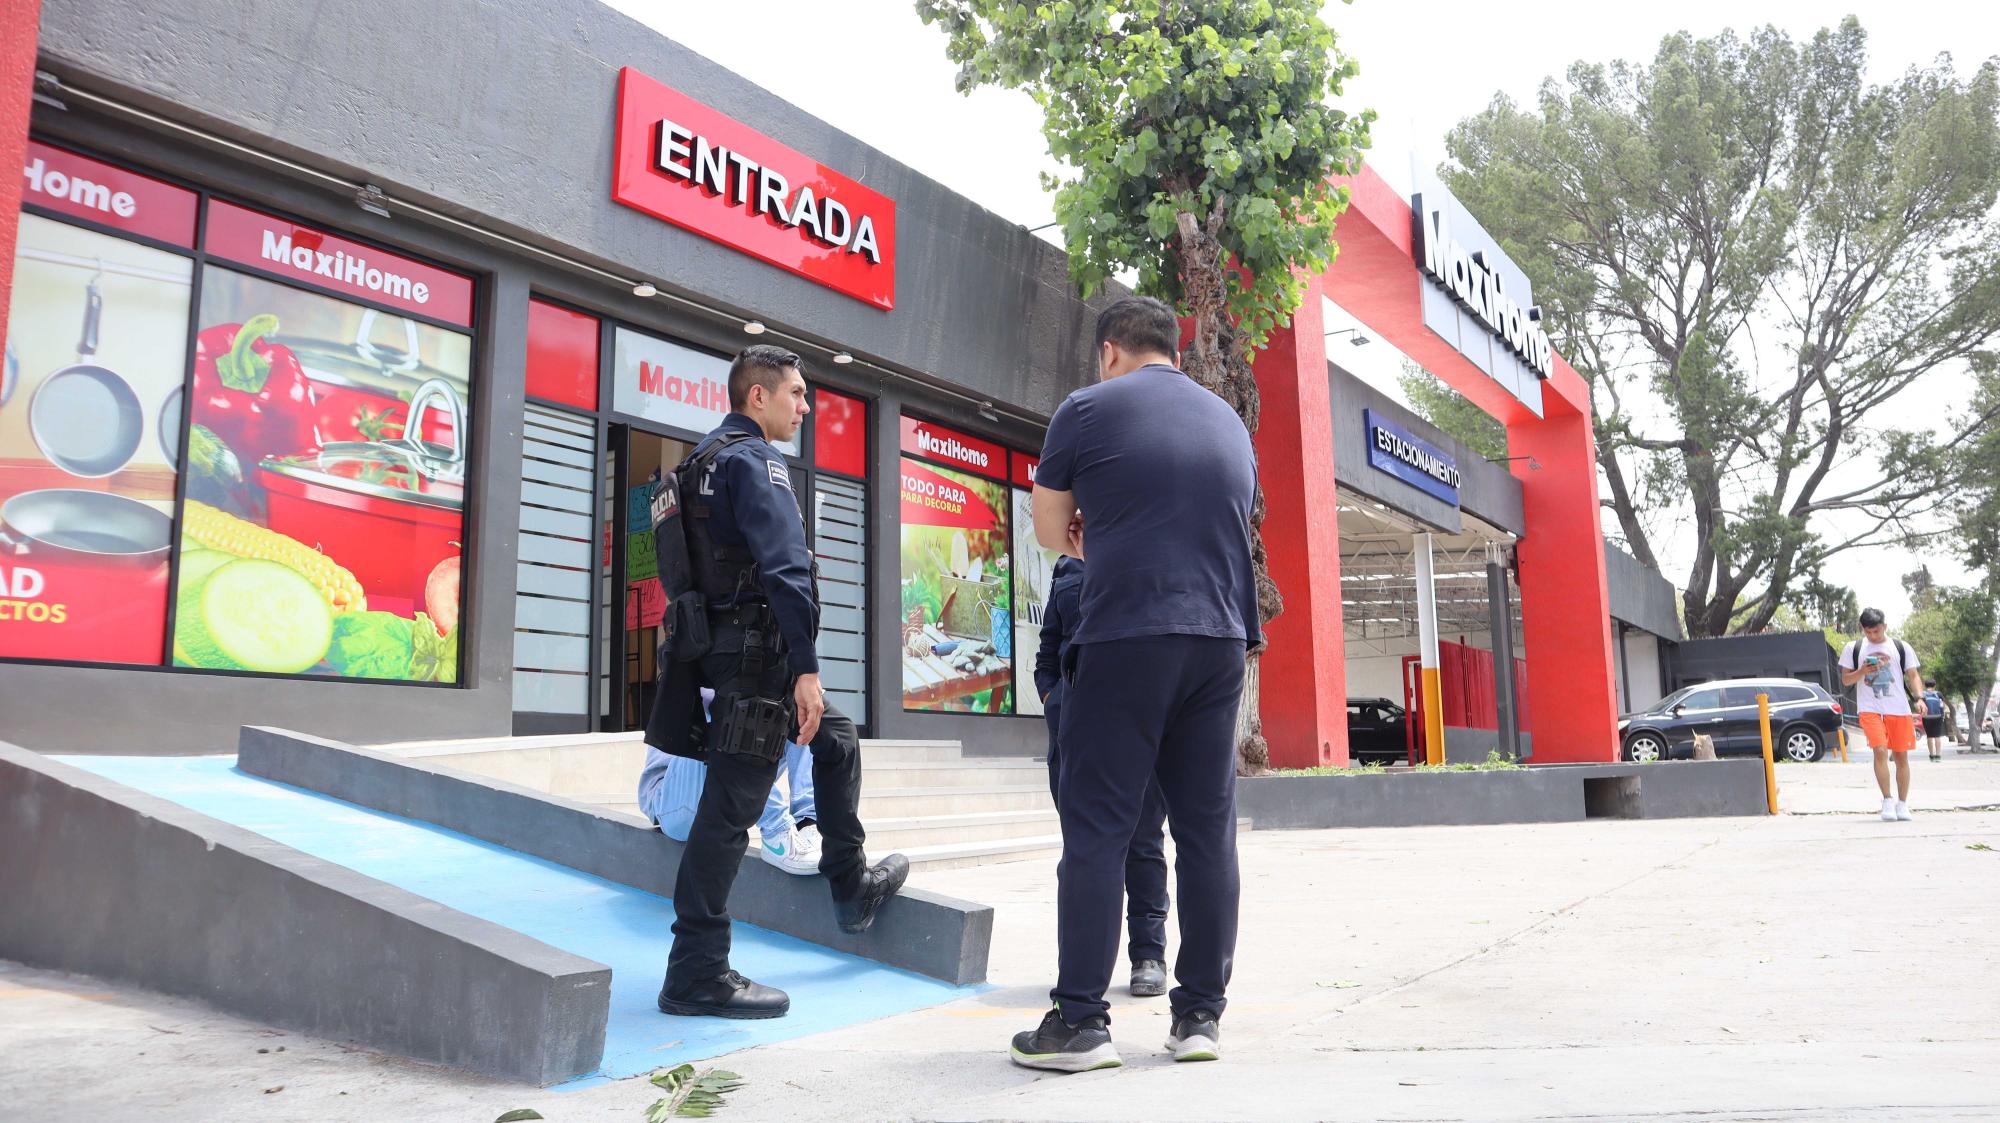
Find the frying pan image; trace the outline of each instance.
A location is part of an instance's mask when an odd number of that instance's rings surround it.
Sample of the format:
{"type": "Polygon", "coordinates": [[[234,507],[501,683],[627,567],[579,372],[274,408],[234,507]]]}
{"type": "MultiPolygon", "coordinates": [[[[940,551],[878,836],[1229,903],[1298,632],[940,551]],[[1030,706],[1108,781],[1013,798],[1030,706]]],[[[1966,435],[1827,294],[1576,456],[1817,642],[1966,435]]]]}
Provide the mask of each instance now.
{"type": "Polygon", "coordinates": [[[38,387],[29,405],[29,427],[34,440],[48,461],[74,477],[101,478],[117,472],[128,463],[141,445],[146,421],[138,398],[128,382],[110,369],[90,361],[97,350],[103,301],[96,276],[87,287],[83,333],[78,345],[78,362],[52,373],[38,387]]]}

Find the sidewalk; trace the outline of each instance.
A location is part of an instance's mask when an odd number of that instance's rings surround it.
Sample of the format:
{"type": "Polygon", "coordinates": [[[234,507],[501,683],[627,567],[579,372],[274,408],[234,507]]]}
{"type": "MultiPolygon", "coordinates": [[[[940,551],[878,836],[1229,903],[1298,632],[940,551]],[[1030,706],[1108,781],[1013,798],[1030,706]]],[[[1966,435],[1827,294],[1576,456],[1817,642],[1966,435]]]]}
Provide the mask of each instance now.
{"type": "MultiPolygon", "coordinates": [[[[1053,862],[1037,861],[945,872],[923,884],[997,905],[991,991],[947,1005],[735,1054],[710,1062],[747,1078],[720,1117],[733,1120],[868,1119],[1333,1119],[1352,1120],[2000,1118],[2000,956],[2000,811],[1933,811],[1908,824],[1877,821],[1865,764],[1782,766],[1788,801],[1861,800],[1848,814],[1789,814],[1772,818],[1246,834],[1243,839],[1244,917],[1221,1064],[1172,1066],[1159,1051],[1168,1026],[1164,1002],[1115,996],[1114,1031],[1128,1068],[1065,1078],[1009,1066],[1006,1040],[1041,1016],[1054,961],[1053,862]]],[[[510,1109],[533,1106],[553,1121],[638,1120],[657,1092],[640,1079],[568,1091],[521,1089],[265,1030],[183,1002],[0,965],[0,1083],[20,1119],[489,1120],[510,1109]]],[[[2000,766],[1968,761],[1956,788],[1942,782],[1958,762],[1928,768],[1940,800],[1999,786],[2000,766]]],[[[1918,796],[1927,789],[1926,761],[1916,761],[1918,796]]]]}
{"type": "MultiPolygon", "coordinates": [[[[1781,812],[1796,814],[1832,814],[1879,810],[1881,796],[1874,777],[1871,752],[1850,729],[1848,761],[1843,764],[1835,753],[1811,765],[1779,764],[1776,769],[1781,812]]],[[[2000,811],[2000,755],[1968,753],[1960,746],[1947,744],[1942,762],[1931,762],[1922,748],[1911,754],[1912,784],[1910,802],[1914,813],[1975,809],[2000,811]]]]}

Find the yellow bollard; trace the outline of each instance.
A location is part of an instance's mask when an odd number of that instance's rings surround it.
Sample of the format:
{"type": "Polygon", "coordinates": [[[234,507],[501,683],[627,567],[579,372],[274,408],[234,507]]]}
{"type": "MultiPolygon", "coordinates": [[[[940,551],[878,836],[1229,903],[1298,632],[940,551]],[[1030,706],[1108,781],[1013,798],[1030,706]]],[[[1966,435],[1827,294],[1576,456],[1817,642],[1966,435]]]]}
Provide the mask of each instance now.
{"type": "Polygon", "coordinates": [[[1847,763],[1848,759],[1845,741],[1844,722],[1837,730],[1837,740],[1841,763],[1847,763]]]}
{"type": "Polygon", "coordinates": [[[1778,803],[1769,710],[1769,694],[1759,693],[1757,697],[1769,814],[1778,814],[1778,803]]]}

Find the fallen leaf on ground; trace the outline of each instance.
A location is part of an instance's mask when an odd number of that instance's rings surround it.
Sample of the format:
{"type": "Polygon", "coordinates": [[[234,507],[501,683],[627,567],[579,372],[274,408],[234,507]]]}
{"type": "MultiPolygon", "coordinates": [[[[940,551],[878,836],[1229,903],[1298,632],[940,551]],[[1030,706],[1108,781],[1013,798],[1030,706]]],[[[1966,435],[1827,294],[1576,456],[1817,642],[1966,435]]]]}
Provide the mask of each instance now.
{"type": "Polygon", "coordinates": [[[516,1109],[504,1113],[496,1119],[494,1123],[519,1123],[530,1120],[544,1120],[544,1116],[534,1109],[516,1109]]]}
{"type": "Polygon", "coordinates": [[[281,1085],[263,1089],[263,1094],[267,1095],[282,1092],[285,1086],[281,1085]]]}
{"type": "Polygon", "coordinates": [[[1966,845],[1966,849],[1977,851],[1993,851],[1995,848],[1985,843],[1975,843],[1966,845]]]}
{"type": "Polygon", "coordinates": [[[1341,980],[1330,982],[1320,982],[1315,985],[1323,988],[1338,989],[1348,989],[1357,988],[1363,985],[1360,981],[1352,980],[1341,980]]]}

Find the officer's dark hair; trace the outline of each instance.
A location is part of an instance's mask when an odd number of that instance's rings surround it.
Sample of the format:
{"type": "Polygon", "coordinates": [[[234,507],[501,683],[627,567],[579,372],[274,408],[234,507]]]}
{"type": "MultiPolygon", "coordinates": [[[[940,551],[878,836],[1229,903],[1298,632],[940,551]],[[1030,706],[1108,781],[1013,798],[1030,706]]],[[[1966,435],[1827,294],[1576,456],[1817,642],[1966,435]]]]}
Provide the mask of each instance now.
{"type": "Polygon", "coordinates": [[[1099,314],[1096,325],[1096,349],[1100,351],[1104,343],[1113,342],[1126,351],[1140,354],[1155,353],[1172,356],[1179,350],[1180,326],[1172,308],[1156,298],[1134,296],[1119,299],[1099,314]]]}
{"type": "Polygon", "coordinates": [[[1885,617],[1881,610],[1871,607],[1863,610],[1858,621],[1864,629],[1878,626],[1884,623],[1885,617]]]}
{"type": "Polygon", "coordinates": [[[745,348],[734,359],[729,369],[728,390],[732,410],[741,410],[747,406],[751,386],[761,386],[774,395],[786,373],[801,366],[801,359],[798,354],[776,345],[760,344],[745,348]]]}

